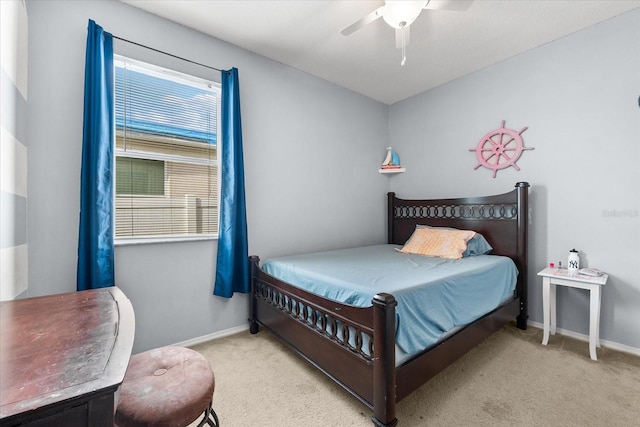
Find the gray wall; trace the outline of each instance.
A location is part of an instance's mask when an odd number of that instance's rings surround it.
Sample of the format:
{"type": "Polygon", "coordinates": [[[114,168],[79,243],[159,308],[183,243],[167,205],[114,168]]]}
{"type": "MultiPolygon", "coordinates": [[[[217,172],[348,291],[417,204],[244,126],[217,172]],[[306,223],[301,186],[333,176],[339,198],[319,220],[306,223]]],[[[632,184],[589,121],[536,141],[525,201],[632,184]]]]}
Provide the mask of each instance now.
{"type": "Polygon", "coordinates": [[[27,72],[27,57],[28,21],[25,5],[18,0],[0,2],[1,34],[1,69],[0,76],[1,88],[0,123],[1,127],[0,148],[0,301],[9,300],[26,295],[28,284],[27,203],[28,199],[27,178],[28,151],[26,134],[27,124],[26,106],[28,97],[27,72]]]}
{"type": "MultiPolygon", "coordinates": [[[[573,248],[580,250],[582,265],[600,268],[611,274],[603,293],[601,320],[601,339],[640,349],[640,212],[640,167],[640,110],[637,103],[640,90],[640,9],[632,11],[424,93],[390,107],[390,144],[398,150],[408,171],[391,182],[392,190],[403,196],[465,196],[509,191],[518,180],[531,182],[529,295],[531,320],[542,323],[541,282],[535,273],[551,262],[567,262],[568,251],[573,248]],[[495,179],[487,168],[472,169],[478,163],[472,150],[487,132],[499,127],[501,120],[506,120],[506,127],[517,130],[529,126],[522,136],[526,146],[536,149],[524,152],[518,162],[519,172],[512,168],[498,171],[495,179]]],[[[588,335],[589,302],[587,291],[560,289],[558,293],[558,328],[588,335]]]]}
{"type": "MultiPolygon", "coordinates": [[[[82,126],[84,60],[88,18],[117,36],[222,69],[238,67],[240,77],[250,253],[266,258],[282,254],[381,242],[385,240],[385,196],[390,180],[376,172],[388,139],[387,106],[296,70],[115,1],[28,1],[29,27],[29,168],[29,296],[75,291],[82,126]]],[[[243,294],[228,300],[212,296],[216,248],[216,241],[116,246],[116,282],[131,300],[136,314],[136,337],[133,352],[213,334],[246,324],[248,301],[243,294]]]]}
{"type": "MultiPolygon", "coordinates": [[[[530,295],[532,320],[541,322],[540,282],[534,274],[550,261],[566,260],[568,249],[580,249],[584,264],[604,269],[612,275],[603,295],[601,331],[602,339],[640,349],[638,267],[640,235],[638,172],[640,125],[637,97],[640,93],[640,11],[636,10],[389,107],[309,75],[115,1],[80,2],[28,1],[29,21],[29,208],[28,212],[29,296],[75,290],[84,64],[87,20],[91,18],[115,35],[220,68],[238,67],[240,72],[244,139],[250,252],[265,258],[284,254],[385,242],[385,192],[391,189],[407,197],[460,196],[509,191],[516,181],[531,181],[530,295]],[[526,145],[534,148],[519,159],[520,172],[511,168],[498,172],[495,180],[485,168],[473,171],[476,160],[470,151],[484,134],[500,125],[502,119],[510,129],[530,128],[522,134],[526,145]],[[377,174],[377,167],[389,142],[399,152],[407,173],[391,177],[377,174]]],[[[116,280],[134,304],[137,324],[134,352],[204,336],[247,324],[247,299],[241,294],[227,300],[212,296],[216,241],[116,247],[116,280]]],[[[582,290],[558,291],[559,327],[586,335],[588,298],[582,290]]]]}

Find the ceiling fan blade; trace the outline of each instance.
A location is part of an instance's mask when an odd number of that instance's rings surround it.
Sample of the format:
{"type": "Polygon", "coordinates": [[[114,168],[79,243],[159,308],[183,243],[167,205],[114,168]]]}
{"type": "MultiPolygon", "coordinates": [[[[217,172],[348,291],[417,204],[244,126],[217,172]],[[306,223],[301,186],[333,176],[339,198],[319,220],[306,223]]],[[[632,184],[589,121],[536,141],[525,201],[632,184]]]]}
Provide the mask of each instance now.
{"type": "Polygon", "coordinates": [[[410,40],[410,26],[405,26],[405,27],[398,29],[395,30],[395,36],[396,48],[401,48],[405,47],[409,44],[410,40]],[[404,44],[403,41],[403,32],[404,34],[404,44]]]}
{"type": "Polygon", "coordinates": [[[437,10],[467,11],[470,7],[474,0],[430,0],[424,9],[437,10]]]}
{"type": "Polygon", "coordinates": [[[382,17],[382,13],[384,9],[384,6],[382,6],[350,25],[344,28],[341,32],[345,37],[351,34],[381,17],[382,17]]]}

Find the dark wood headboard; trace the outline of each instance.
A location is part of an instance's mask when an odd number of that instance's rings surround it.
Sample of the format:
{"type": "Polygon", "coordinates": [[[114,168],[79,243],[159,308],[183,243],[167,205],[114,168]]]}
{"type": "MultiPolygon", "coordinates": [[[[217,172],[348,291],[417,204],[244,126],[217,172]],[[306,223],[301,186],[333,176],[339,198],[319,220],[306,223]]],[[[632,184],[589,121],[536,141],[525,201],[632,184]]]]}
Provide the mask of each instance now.
{"type": "Polygon", "coordinates": [[[528,192],[529,184],[525,182],[518,182],[512,191],[504,194],[476,197],[425,200],[411,200],[397,198],[393,192],[388,193],[388,244],[404,244],[411,235],[418,224],[431,226],[473,230],[482,234],[493,247],[492,254],[507,256],[513,259],[519,272],[517,292],[526,311],[526,285],[528,270],[528,192]]]}

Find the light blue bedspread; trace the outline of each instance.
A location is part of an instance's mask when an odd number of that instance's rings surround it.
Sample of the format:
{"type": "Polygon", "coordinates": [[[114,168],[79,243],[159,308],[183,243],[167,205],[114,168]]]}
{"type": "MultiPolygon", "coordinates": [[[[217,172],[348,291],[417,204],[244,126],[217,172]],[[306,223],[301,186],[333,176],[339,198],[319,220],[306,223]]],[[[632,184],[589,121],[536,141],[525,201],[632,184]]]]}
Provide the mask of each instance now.
{"type": "Polygon", "coordinates": [[[275,258],[267,261],[261,266],[265,272],[288,283],[329,299],[360,307],[372,306],[372,299],[377,293],[386,292],[394,295],[398,303],[396,310],[397,324],[396,343],[404,353],[413,354],[434,344],[450,330],[469,323],[497,307],[513,296],[518,272],[512,260],[508,257],[489,255],[480,255],[454,260],[401,253],[395,250],[401,246],[387,244],[275,258]]]}

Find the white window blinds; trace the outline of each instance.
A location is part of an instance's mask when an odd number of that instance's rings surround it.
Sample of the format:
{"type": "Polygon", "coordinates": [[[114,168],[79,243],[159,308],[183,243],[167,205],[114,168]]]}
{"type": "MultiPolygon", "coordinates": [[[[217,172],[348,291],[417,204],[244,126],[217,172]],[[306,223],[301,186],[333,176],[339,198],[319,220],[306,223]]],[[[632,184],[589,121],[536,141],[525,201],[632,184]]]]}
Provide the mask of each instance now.
{"type": "Polygon", "coordinates": [[[116,118],[115,165],[115,239],[120,240],[131,239],[186,238],[218,235],[218,157],[219,153],[218,124],[220,89],[218,84],[121,57],[116,57],[115,112],[116,118]]]}

